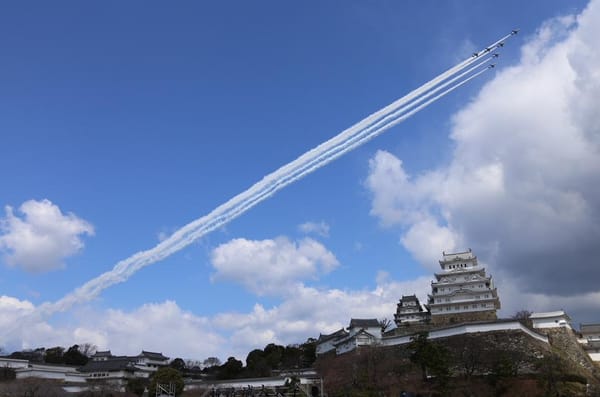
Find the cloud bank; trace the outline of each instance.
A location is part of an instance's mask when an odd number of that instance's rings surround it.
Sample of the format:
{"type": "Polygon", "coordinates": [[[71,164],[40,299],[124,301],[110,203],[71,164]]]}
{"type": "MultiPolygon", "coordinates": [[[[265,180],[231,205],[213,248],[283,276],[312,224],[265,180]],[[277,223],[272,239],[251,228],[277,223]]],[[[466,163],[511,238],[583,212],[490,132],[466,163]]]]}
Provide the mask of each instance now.
{"type": "Polygon", "coordinates": [[[197,315],[183,309],[174,301],[148,303],[129,311],[112,309],[102,310],[85,308],[73,314],[74,318],[59,326],[42,321],[32,324],[20,323],[18,319],[34,311],[35,307],[29,302],[6,296],[0,297],[0,326],[17,323],[21,328],[15,331],[13,340],[0,340],[0,345],[10,351],[45,346],[70,346],[75,343],[93,343],[100,349],[111,349],[114,354],[138,354],[142,349],[161,352],[172,357],[203,359],[210,356],[218,356],[223,360],[232,355],[243,360],[251,350],[263,347],[269,343],[287,344],[300,343],[311,337],[318,337],[319,333],[331,332],[348,325],[350,318],[392,318],[399,295],[415,291],[426,292],[430,281],[430,277],[423,277],[413,281],[397,282],[380,276],[374,289],[349,291],[337,289],[320,289],[297,283],[288,291],[285,298],[278,304],[268,308],[257,302],[251,311],[221,313],[211,317],[197,315]]]}

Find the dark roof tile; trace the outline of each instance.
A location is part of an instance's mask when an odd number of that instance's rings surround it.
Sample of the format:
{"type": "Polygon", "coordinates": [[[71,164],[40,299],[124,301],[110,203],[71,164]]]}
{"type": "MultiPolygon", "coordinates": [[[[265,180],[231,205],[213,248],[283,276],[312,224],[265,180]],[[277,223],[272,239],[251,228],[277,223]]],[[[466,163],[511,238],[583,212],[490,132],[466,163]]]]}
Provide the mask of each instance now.
{"type": "Polygon", "coordinates": [[[136,370],[131,358],[127,357],[118,357],[100,361],[90,361],[79,369],[80,372],[97,372],[104,371],[111,372],[109,371],[131,370],[131,371],[136,370]]]}
{"type": "Polygon", "coordinates": [[[380,326],[379,321],[376,319],[351,319],[349,327],[352,328],[361,328],[378,327],[380,326]]]}
{"type": "Polygon", "coordinates": [[[166,357],[161,353],[145,351],[142,350],[142,353],[137,357],[145,357],[150,359],[159,360],[168,360],[168,357],[166,357]]]}

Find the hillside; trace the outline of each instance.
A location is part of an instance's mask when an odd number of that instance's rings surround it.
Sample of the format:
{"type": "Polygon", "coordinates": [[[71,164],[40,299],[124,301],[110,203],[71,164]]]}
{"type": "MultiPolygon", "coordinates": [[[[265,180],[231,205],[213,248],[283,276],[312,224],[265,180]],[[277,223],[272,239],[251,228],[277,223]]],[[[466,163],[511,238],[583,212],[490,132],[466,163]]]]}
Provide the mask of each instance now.
{"type": "Polygon", "coordinates": [[[578,344],[572,331],[567,329],[556,329],[549,332],[550,344],[538,341],[519,331],[501,331],[462,335],[433,340],[424,337],[408,345],[363,347],[351,353],[340,355],[330,354],[318,357],[315,367],[324,380],[324,389],[330,397],[343,396],[373,396],[378,395],[397,396],[404,392],[425,396],[573,396],[600,395],[600,368],[592,362],[578,344]]]}

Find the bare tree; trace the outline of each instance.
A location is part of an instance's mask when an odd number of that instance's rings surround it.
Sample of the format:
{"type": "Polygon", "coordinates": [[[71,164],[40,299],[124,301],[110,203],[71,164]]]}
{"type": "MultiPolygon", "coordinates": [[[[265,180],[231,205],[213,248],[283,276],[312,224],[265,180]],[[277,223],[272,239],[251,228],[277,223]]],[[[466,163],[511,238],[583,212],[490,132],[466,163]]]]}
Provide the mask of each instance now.
{"type": "Polygon", "coordinates": [[[392,325],[392,321],[391,320],[387,318],[383,318],[383,319],[378,320],[378,322],[381,328],[381,332],[383,333],[387,331],[392,325]]]}
{"type": "Polygon", "coordinates": [[[518,311],[512,316],[512,319],[517,320],[523,324],[531,328],[532,327],[532,323],[530,317],[532,313],[531,311],[524,309],[522,309],[518,311]]]}
{"type": "Polygon", "coordinates": [[[97,346],[91,343],[83,343],[79,345],[78,344],[78,348],[79,352],[88,357],[90,357],[96,353],[97,351],[97,346]]]}
{"type": "Polygon", "coordinates": [[[217,366],[221,365],[221,362],[219,358],[215,357],[207,357],[203,362],[203,366],[206,367],[210,367],[217,366]]]}
{"type": "Polygon", "coordinates": [[[475,374],[484,371],[485,366],[484,361],[486,345],[484,341],[477,337],[467,336],[461,341],[463,342],[462,346],[457,346],[455,351],[457,352],[456,360],[467,378],[469,378],[475,374]]]}
{"type": "Polygon", "coordinates": [[[185,363],[186,367],[191,369],[196,367],[198,368],[202,368],[203,363],[201,361],[193,359],[185,359],[185,363]]]}

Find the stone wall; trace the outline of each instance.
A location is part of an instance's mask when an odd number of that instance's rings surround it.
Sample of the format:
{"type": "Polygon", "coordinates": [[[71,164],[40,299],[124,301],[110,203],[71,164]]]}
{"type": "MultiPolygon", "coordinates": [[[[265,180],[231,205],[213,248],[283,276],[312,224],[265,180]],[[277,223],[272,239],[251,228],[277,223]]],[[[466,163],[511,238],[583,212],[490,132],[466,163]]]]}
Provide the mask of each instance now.
{"type": "MultiPolygon", "coordinates": [[[[600,377],[594,374],[572,337],[559,331],[550,333],[554,339],[555,345],[542,342],[519,330],[504,330],[458,335],[431,339],[431,343],[443,346],[447,351],[450,376],[447,380],[447,389],[434,391],[446,397],[483,396],[501,395],[508,396],[545,396],[546,382],[554,381],[558,395],[571,396],[599,396],[600,377]],[[544,370],[551,367],[553,377],[549,378],[544,370]]],[[[338,356],[330,355],[317,359],[316,368],[323,379],[325,390],[330,396],[361,395],[366,396],[378,393],[395,397],[406,390],[423,395],[433,395],[435,384],[435,377],[424,381],[421,368],[409,359],[414,353],[410,343],[399,345],[366,347],[353,353],[338,356]]]]}
{"type": "Polygon", "coordinates": [[[440,326],[464,323],[483,321],[492,321],[497,320],[496,310],[488,310],[490,311],[470,312],[442,314],[431,315],[431,324],[434,326],[440,326]]]}
{"type": "Polygon", "coordinates": [[[401,325],[387,332],[383,336],[385,337],[398,336],[413,335],[425,331],[429,332],[433,328],[429,322],[425,323],[426,322],[420,323],[415,322],[413,323],[401,324],[401,325]]]}
{"type": "Polygon", "coordinates": [[[571,362],[576,363],[579,367],[584,368],[592,373],[600,379],[600,368],[593,362],[588,354],[578,342],[577,337],[572,329],[565,327],[558,328],[544,329],[549,338],[550,344],[563,353],[571,362]]]}

